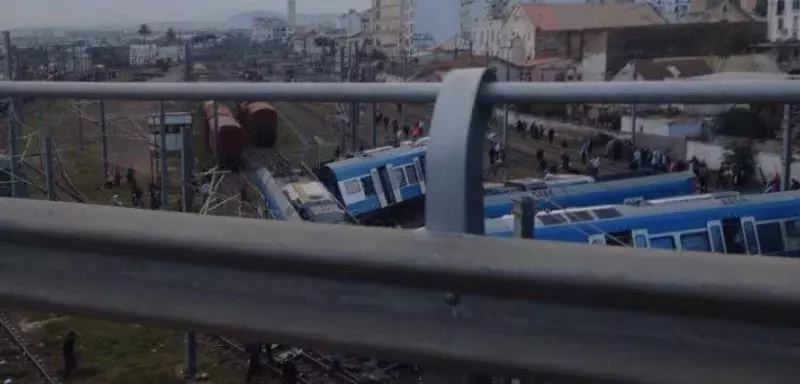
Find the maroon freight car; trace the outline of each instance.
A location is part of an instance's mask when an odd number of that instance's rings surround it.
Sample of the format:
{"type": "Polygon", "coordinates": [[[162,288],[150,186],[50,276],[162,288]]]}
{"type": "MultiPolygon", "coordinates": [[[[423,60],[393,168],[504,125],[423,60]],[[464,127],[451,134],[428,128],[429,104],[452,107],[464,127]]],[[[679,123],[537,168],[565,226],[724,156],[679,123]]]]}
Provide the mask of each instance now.
{"type": "MultiPolygon", "coordinates": [[[[214,101],[207,101],[203,103],[203,111],[205,119],[210,119],[214,117],[214,101]]],[[[235,117],[231,111],[228,107],[221,103],[217,103],[218,116],[226,116],[235,117]]]]}
{"type": "Polygon", "coordinates": [[[206,123],[208,131],[208,144],[211,151],[223,166],[234,166],[239,164],[247,141],[246,133],[236,120],[231,116],[225,115],[220,115],[216,124],[213,117],[206,119],[206,123]],[[218,129],[214,129],[218,126],[218,129]]]}
{"type": "Polygon", "coordinates": [[[266,102],[250,102],[248,103],[241,103],[239,106],[241,119],[244,129],[251,137],[253,146],[270,148],[274,146],[277,139],[278,127],[278,116],[276,111],[272,105],[266,102]]]}

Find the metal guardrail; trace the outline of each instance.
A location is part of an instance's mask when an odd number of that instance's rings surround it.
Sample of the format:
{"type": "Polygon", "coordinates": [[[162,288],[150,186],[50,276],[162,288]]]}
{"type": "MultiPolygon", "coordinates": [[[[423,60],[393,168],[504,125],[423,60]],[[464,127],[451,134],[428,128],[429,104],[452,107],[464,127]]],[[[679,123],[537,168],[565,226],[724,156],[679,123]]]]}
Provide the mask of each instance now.
{"type": "Polygon", "coordinates": [[[0,95],[44,95],[48,97],[165,98],[211,98],[352,101],[366,99],[420,101],[436,100],[427,161],[428,192],[426,206],[427,233],[342,226],[281,223],[37,201],[0,199],[0,300],[9,303],[124,320],[159,323],[193,330],[253,336],[281,343],[336,350],[437,366],[455,365],[460,370],[542,376],[563,383],[591,378],[618,383],[711,383],[795,382],[800,372],[800,284],[800,264],[791,259],[647,251],[618,247],[595,247],[539,241],[496,239],[459,233],[482,233],[480,151],[492,101],[532,100],[567,101],[800,101],[800,84],[785,82],[546,85],[492,84],[491,74],[481,69],[453,71],[441,85],[419,84],[302,84],[280,85],[226,84],[64,84],[0,83],[0,95]]]}

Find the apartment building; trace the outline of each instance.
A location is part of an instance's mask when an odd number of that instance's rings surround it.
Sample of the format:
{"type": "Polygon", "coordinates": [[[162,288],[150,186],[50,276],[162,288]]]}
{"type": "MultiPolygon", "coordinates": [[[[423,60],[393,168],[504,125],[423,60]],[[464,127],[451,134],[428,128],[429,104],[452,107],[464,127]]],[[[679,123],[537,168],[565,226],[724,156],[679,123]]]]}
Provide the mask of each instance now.
{"type": "Polygon", "coordinates": [[[401,31],[401,27],[405,24],[401,18],[402,6],[406,0],[372,0],[372,4],[374,23],[374,33],[376,45],[388,53],[396,52],[400,49],[401,31]]]}
{"type": "Polygon", "coordinates": [[[768,30],[768,37],[770,41],[777,42],[792,39],[800,39],[800,0],[772,0],[768,2],[767,18],[768,30]]]}

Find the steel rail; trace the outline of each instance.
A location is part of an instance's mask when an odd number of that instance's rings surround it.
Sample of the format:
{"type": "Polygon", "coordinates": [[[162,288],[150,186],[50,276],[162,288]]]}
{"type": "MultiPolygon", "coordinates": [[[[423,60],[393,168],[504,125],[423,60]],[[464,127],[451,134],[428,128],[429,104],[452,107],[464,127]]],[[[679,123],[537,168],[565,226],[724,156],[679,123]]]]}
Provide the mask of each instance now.
{"type": "Polygon", "coordinates": [[[156,323],[211,333],[263,338],[280,343],[429,364],[460,364],[468,369],[544,375],[557,378],[593,377],[624,382],[661,383],[709,383],[793,382],[798,375],[800,303],[800,266],[795,260],[763,257],[664,252],[641,255],[641,250],[499,239],[474,236],[326,225],[280,223],[65,203],[0,198],[0,299],[6,303],[128,321],[156,323]]]}
{"type": "MultiPolygon", "coordinates": [[[[54,98],[151,100],[206,100],[211,98],[221,100],[232,100],[360,102],[370,101],[383,102],[433,102],[443,88],[443,84],[423,83],[341,83],[337,84],[313,83],[98,83],[72,82],[26,82],[0,81],[0,96],[32,96],[54,98]]],[[[503,83],[483,84],[478,97],[479,101],[500,103],[524,101],[556,103],[571,103],[586,102],[609,103],[637,102],[646,103],[676,102],[693,103],[800,102],[800,82],[783,80],[779,81],[716,81],[634,82],[526,83],[503,83]]]]}

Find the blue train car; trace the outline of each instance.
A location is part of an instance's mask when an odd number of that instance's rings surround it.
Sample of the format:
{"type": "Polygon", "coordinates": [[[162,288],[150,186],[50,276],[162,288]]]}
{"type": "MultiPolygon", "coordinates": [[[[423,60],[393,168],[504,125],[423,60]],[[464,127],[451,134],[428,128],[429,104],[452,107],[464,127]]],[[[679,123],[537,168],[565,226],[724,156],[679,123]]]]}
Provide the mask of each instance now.
{"type": "Polygon", "coordinates": [[[493,182],[484,184],[485,193],[487,196],[492,195],[501,194],[518,191],[530,191],[544,189],[550,186],[583,184],[595,182],[594,178],[590,176],[567,174],[555,175],[551,177],[543,179],[535,178],[513,179],[502,183],[493,182]]]}
{"type": "Polygon", "coordinates": [[[325,186],[346,209],[351,216],[358,218],[366,218],[376,216],[390,208],[423,197],[425,193],[425,159],[426,147],[399,147],[364,153],[351,158],[325,164],[315,172],[325,186]]]}
{"type": "Polygon", "coordinates": [[[320,223],[337,224],[342,224],[351,223],[350,219],[344,211],[321,183],[314,181],[305,181],[303,182],[294,182],[287,185],[283,188],[283,193],[290,201],[303,220],[320,223]]]}
{"type": "Polygon", "coordinates": [[[283,191],[284,184],[280,180],[275,178],[272,173],[263,167],[259,167],[250,173],[251,181],[259,192],[269,212],[269,216],[274,220],[299,222],[304,220],[290,199],[283,191]]]}
{"type": "Polygon", "coordinates": [[[549,185],[545,188],[530,191],[516,192],[486,196],[484,200],[484,213],[486,218],[497,218],[510,213],[513,206],[513,201],[533,193],[537,200],[540,207],[544,209],[553,209],[623,203],[627,199],[635,198],[647,200],[674,196],[692,194],[695,190],[695,179],[692,172],[681,172],[602,182],[565,185],[549,185]]]}
{"type": "MultiPolygon", "coordinates": [[[[709,198],[687,198],[665,201],[645,202],[639,205],[611,205],[568,209],[537,214],[534,235],[536,239],[603,245],[627,246],[660,249],[698,251],[737,254],[756,254],[790,256],[800,256],[800,190],[779,193],[755,195],[713,195],[709,198]]],[[[513,218],[505,217],[487,221],[486,234],[490,236],[513,237],[513,218]]]]}

